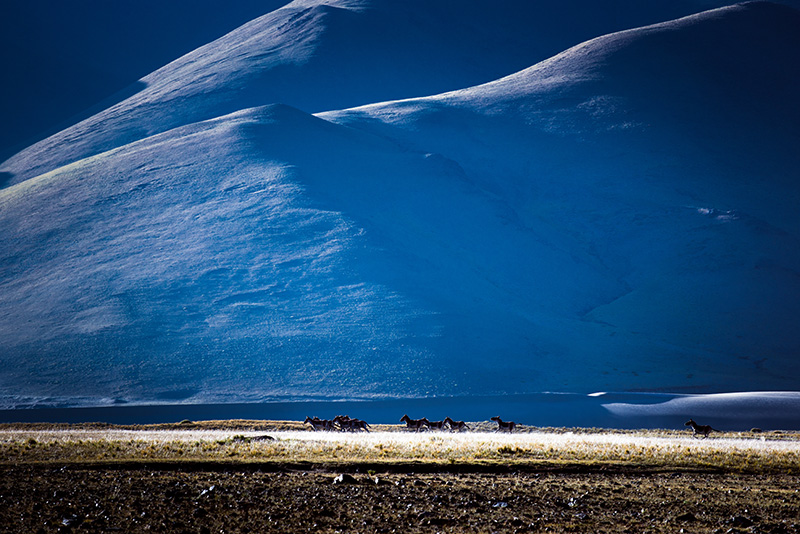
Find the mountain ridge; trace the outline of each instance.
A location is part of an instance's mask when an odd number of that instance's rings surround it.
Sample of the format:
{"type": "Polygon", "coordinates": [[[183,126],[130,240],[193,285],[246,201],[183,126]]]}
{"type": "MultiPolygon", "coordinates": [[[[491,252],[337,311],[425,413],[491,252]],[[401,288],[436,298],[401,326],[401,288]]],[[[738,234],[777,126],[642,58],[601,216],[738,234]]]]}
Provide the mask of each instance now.
{"type": "MultiPolygon", "coordinates": [[[[641,38],[642,31],[605,38],[621,45],[591,72],[567,61],[576,50],[495,83],[441,95],[313,115],[286,105],[256,107],[146,137],[0,190],[0,294],[0,331],[7,343],[2,388],[13,395],[133,400],[250,401],[311,395],[352,398],[555,391],[791,389],[800,349],[793,325],[800,311],[796,155],[767,133],[756,138],[736,128],[768,128],[754,111],[740,121],[723,116],[738,99],[726,100],[709,113],[705,96],[668,77],[639,79],[636,64],[665,62],[672,50],[641,38]],[[661,100],[644,109],[656,85],[686,108],[679,117],[661,100]],[[717,121],[734,126],[693,147],[717,121]],[[552,69],[549,84],[535,84],[546,68],[552,69]]],[[[757,30],[768,19],[776,38],[796,39],[797,18],[763,4],[746,4],[648,30],[682,45],[681,32],[698,29],[718,47],[740,38],[732,21],[757,30]]],[[[791,102],[768,115],[790,134],[795,116],[791,102]]],[[[714,95],[721,84],[690,65],[694,85],[714,95]]],[[[773,42],[756,41],[757,50],[779,50],[788,64],[797,64],[797,50],[776,48],[773,42]]],[[[752,94],[754,85],[741,84],[738,95],[752,94]]]]}
{"type": "Polygon", "coordinates": [[[608,31],[669,18],[694,11],[695,0],[642,5],[621,0],[603,7],[538,4],[508,1],[489,11],[479,4],[448,1],[388,4],[364,0],[356,2],[294,2],[263,16],[147,75],[126,91],[130,97],[22,151],[0,164],[8,185],[82,158],[179,125],[227,114],[243,108],[281,102],[313,113],[402,97],[429,95],[485,82],[526,67],[560,50],[553,42],[565,47],[608,31]],[[563,20],[569,31],[554,32],[553,25],[563,20]],[[231,54],[231,48],[244,49],[242,54],[231,54]],[[311,62],[301,68],[296,62],[311,62]]]}

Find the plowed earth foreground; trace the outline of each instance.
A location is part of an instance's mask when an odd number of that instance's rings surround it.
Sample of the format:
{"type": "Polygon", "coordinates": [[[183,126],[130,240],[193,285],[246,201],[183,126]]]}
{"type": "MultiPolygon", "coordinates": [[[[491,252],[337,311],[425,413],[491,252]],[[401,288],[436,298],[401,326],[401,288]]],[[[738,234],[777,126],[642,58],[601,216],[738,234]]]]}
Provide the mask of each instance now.
{"type": "Polygon", "coordinates": [[[179,464],[99,466],[74,464],[64,466],[28,464],[0,467],[0,532],[167,532],[171,533],[270,532],[666,532],[737,532],[800,533],[800,475],[727,474],[716,472],[594,468],[495,470],[464,465],[414,471],[414,466],[383,466],[381,473],[354,466],[349,467],[226,465],[197,463],[179,464]]]}

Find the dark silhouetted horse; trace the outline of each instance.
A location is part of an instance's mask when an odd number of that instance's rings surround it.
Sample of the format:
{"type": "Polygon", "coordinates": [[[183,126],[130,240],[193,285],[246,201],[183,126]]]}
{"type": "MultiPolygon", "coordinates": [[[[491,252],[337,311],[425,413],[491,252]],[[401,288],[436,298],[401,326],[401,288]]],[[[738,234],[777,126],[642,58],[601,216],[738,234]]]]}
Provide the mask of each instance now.
{"type": "Polygon", "coordinates": [[[453,421],[450,417],[446,417],[444,421],[446,423],[449,425],[451,431],[456,431],[460,432],[463,430],[470,430],[469,426],[463,421],[453,421]]]}
{"type": "Polygon", "coordinates": [[[407,426],[407,429],[411,430],[412,429],[418,432],[422,429],[428,426],[428,421],[426,418],[418,419],[411,419],[406,413],[400,420],[401,422],[405,422],[407,426]]]}
{"type": "Polygon", "coordinates": [[[325,431],[329,431],[334,430],[334,425],[333,421],[329,420],[322,420],[317,417],[311,418],[307,416],[303,423],[310,423],[314,431],[318,431],[320,430],[325,431]]]}
{"type": "Polygon", "coordinates": [[[517,426],[515,422],[511,421],[502,421],[499,415],[491,418],[492,421],[496,421],[498,424],[498,429],[495,431],[513,432],[514,428],[517,426]]]}
{"type": "Polygon", "coordinates": [[[692,419],[691,419],[685,423],[685,426],[690,426],[693,431],[693,437],[697,437],[702,435],[703,438],[707,438],[710,433],[715,430],[709,425],[699,425],[692,419]]]}

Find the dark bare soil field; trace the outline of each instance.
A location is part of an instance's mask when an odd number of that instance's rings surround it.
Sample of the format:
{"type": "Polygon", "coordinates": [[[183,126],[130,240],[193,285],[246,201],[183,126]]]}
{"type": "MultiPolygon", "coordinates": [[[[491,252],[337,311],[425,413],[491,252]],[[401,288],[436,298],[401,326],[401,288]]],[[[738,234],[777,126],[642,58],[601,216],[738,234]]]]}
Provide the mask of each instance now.
{"type": "Polygon", "coordinates": [[[0,479],[0,531],[12,533],[79,532],[167,532],[171,533],[304,532],[760,532],[777,534],[800,532],[800,477],[672,472],[525,472],[503,473],[473,472],[465,465],[462,472],[346,473],[342,471],[278,469],[265,472],[251,466],[204,469],[201,465],[184,468],[127,468],[103,469],[80,467],[27,466],[3,467],[0,479]]]}
{"type": "MultiPolygon", "coordinates": [[[[230,533],[243,532],[563,532],[766,533],[800,533],[800,472],[791,464],[760,464],[743,469],[724,463],[695,465],[587,460],[549,461],[519,453],[535,441],[519,438],[476,434],[476,440],[517,440],[514,456],[505,456],[504,444],[495,457],[441,461],[403,458],[364,462],[352,457],[337,461],[327,449],[297,461],[245,456],[298,438],[290,437],[243,445],[240,439],[213,442],[219,447],[197,459],[127,457],[113,460],[66,458],[65,451],[89,443],[85,438],[76,442],[48,442],[40,435],[37,441],[7,433],[3,439],[0,467],[0,533],[96,532],[230,533]]],[[[427,443],[451,445],[449,436],[410,438],[412,451],[427,443]]],[[[107,455],[109,444],[103,443],[79,450],[84,455],[95,449],[107,455]]],[[[319,447],[317,440],[290,445],[295,448],[319,447]]],[[[492,441],[474,446],[484,451],[497,445],[492,441]]],[[[705,446],[712,441],[675,438],[705,446]]]]}

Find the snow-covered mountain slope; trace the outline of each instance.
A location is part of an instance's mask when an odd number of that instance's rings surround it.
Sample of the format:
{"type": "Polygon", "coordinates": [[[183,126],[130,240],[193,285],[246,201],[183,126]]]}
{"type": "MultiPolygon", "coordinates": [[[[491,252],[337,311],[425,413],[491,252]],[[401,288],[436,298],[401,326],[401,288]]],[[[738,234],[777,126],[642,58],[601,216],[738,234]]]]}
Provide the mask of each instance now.
{"type": "Polygon", "coordinates": [[[589,290],[603,299],[618,289],[589,262],[577,262],[558,245],[507,220],[502,205],[481,196],[456,167],[442,158],[403,150],[390,143],[280,106],[253,110],[175,130],[63,168],[2,191],[0,217],[7,232],[1,237],[3,254],[2,335],[6,347],[3,389],[32,389],[44,396],[67,390],[78,396],[141,397],[210,391],[215,398],[311,395],[424,394],[482,382],[492,371],[468,377],[463,359],[470,361],[469,371],[491,365],[495,351],[529,355],[536,350],[526,339],[535,316],[574,314],[573,305],[586,299],[583,285],[567,291],[545,283],[553,266],[594,283],[589,290]],[[550,295],[536,310],[519,313],[527,299],[550,295]]]}
{"type": "Polygon", "coordinates": [[[245,23],[285,4],[286,0],[240,0],[228,3],[222,10],[217,0],[137,0],[136,4],[98,0],[82,0],[78,2],[1,2],[0,7],[0,68],[4,82],[0,87],[0,159],[4,159],[21,149],[76,122],[78,114],[113,96],[146,75],[175,59],[227,33],[245,23]]]}
{"type": "MultiPolygon", "coordinates": [[[[87,157],[173,128],[255,106],[284,103],[312,113],[395,99],[429,95],[491,81],[529,66],[582,41],[614,31],[665,20],[699,11],[703,5],[723,5],[727,1],[672,0],[588,2],[584,0],[533,2],[525,0],[505,0],[498,2],[451,0],[299,0],[251,22],[217,40],[186,55],[141,79],[124,92],[131,95],[76,125],[33,145],[0,166],[0,188],[87,157]]],[[[25,109],[25,101],[10,97],[5,129],[14,129],[13,117],[25,109]]],[[[48,98],[32,112],[56,115],[58,98],[48,98]]],[[[48,81],[22,92],[33,97],[52,85],[48,81]]],[[[23,51],[12,55],[25,64],[23,51]]],[[[18,81],[10,66],[9,79],[18,81]]],[[[101,62],[95,69],[106,69],[101,62]]],[[[14,49],[25,45],[15,42],[14,49]]],[[[148,45],[142,42],[143,54],[148,45]]]]}
{"type": "MultiPolygon", "coordinates": [[[[800,130],[794,121],[800,105],[793,97],[800,77],[797,66],[798,10],[766,2],[755,2],[716,10],[662,24],[608,35],[575,47],[530,68],[488,84],[431,97],[370,105],[354,109],[319,114],[323,118],[372,130],[412,146],[424,146],[452,156],[476,169],[495,169],[494,159],[505,161],[539,160],[542,155],[531,144],[531,140],[560,143],[565,136],[598,144],[618,133],[634,132],[619,149],[623,154],[636,154],[644,142],[648,148],[669,151],[702,141],[717,153],[728,149],[717,141],[736,142],[744,146],[758,144],[774,149],[790,148],[800,130]],[[477,130],[472,136],[490,150],[477,151],[449,134],[463,126],[477,130]],[[520,148],[527,145],[533,149],[522,155],[520,148]],[[481,159],[493,162],[481,167],[481,159]],[[663,147],[653,142],[658,135],[663,147]]],[[[706,152],[699,146],[689,154],[675,154],[676,158],[691,159],[706,152]]]]}
{"type": "MultiPolygon", "coordinates": [[[[743,381],[797,375],[800,344],[795,327],[800,309],[800,211],[800,110],[795,95],[800,87],[800,12],[776,4],[753,3],[717,10],[663,24],[595,39],[517,74],[483,86],[434,97],[378,105],[320,115],[328,120],[361,128],[398,140],[405,146],[440,153],[458,163],[480,188],[506,200],[525,228],[547,228],[554,240],[593,254],[627,289],[606,303],[586,303],[584,333],[570,337],[570,347],[609,361],[608,372],[625,368],[614,360],[639,361],[637,374],[656,374],[666,367],[685,370],[682,384],[720,387],[726,380],[743,381]]],[[[583,282],[565,277],[564,287],[583,282]]]]}
{"type": "Polygon", "coordinates": [[[362,108],[319,114],[323,118],[389,137],[410,148],[440,153],[458,162],[482,187],[514,202],[520,207],[555,194],[572,204],[588,197],[578,193],[589,184],[652,195],[654,186],[693,197],[693,203],[714,200],[716,212],[748,206],[748,213],[787,233],[797,234],[797,175],[800,104],[794,96],[800,83],[800,12],[777,4],[755,2],[711,11],[676,21],[597,38],[516,74],[485,85],[431,97],[366,106],[362,108]]]}
{"type": "Polygon", "coordinates": [[[257,107],[166,131],[66,165],[0,191],[0,335],[5,343],[0,388],[6,395],[146,400],[240,400],[303,396],[353,397],[558,391],[794,389],[800,343],[795,331],[800,304],[796,105],[800,14],[773,4],[748,4],[593,40],[510,77],[458,92],[312,116],[288,106],[257,107]]]}

